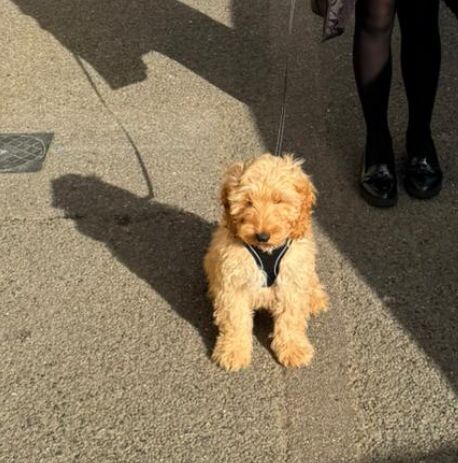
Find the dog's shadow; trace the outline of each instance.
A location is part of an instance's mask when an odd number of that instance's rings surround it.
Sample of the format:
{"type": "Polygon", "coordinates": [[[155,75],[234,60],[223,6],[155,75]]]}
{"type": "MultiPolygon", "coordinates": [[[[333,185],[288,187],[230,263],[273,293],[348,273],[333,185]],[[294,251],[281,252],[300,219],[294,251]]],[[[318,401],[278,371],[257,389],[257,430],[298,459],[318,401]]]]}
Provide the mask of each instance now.
{"type": "Polygon", "coordinates": [[[208,350],[213,346],[215,336],[211,316],[211,306],[205,295],[206,289],[202,266],[202,258],[211,236],[212,225],[196,215],[152,200],[141,198],[130,192],[105,182],[96,177],[69,174],[52,181],[53,206],[63,211],[66,217],[74,220],[78,231],[91,238],[105,244],[114,257],[140,278],[146,282],[183,318],[193,325],[199,332],[208,350]]]}
{"type": "MultiPolygon", "coordinates": [[[[137,196],[130,192],[105,182],[96,177],[69,174],[52,181],[53,206],[63,211],[65,217],[74,221],[79,232],[97,241],[104,243],[114,257],[140,278],[149,284],[170,306],[177,314],[197,329],[210,355],[216,338],[217,331],[213,324],[211,305],[206,295],[207,288],[202,266],[203,256],[209,244],[212,230],[215,226],[192,213],[137,196]]],[[[272,324],[268,317],[257,317],[255,334],[263,346],[268,348],[268,337],[272,324]]]]}

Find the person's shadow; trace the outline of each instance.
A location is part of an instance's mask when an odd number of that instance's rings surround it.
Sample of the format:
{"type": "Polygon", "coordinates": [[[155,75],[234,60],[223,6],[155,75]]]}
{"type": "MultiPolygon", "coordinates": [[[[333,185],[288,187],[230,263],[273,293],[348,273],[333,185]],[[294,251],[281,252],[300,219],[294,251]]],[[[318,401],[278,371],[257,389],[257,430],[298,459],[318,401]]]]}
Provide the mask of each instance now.
{"type": "Polygon", "coordinates": [[[282,33],[273,42],[271,36],[276,33],[268,22],[274,8],[285,12],[278,15],[278,27],[281,28],[286,18],[285,6],[269,0],[232,0],[231,11],[231,28],[177,0],[134,0],[127,2],[119,0],[49,0],[45,1],[25,0],[13,0],[23,13],[34,18],[42,28],[50,33],[79,60],[89,63],[113,90],[143,81],[147,78],[147,68],[143,60],[145,55],[151,52],[158,52],[178,62],[234,98],[248,105],[259,119],[264,134],[269,134],[269,145],[273,146],[275,131],[273,126],[277,121],[277,111],[272,115],[270,94],[271,88],[280,89],[280,82],[272,81],[278,66],[272,66],[269,49],[281,46],[282,33]]]}

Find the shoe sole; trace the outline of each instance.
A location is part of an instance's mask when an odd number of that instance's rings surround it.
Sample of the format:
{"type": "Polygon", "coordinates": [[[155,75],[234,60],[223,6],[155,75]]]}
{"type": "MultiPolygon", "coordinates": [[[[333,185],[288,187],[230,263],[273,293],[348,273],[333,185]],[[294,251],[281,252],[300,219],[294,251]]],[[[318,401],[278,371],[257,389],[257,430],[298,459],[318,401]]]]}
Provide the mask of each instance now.
{"type": "Polygon", "coordinates": [[[442,189],[442,184],[435,188],[426,192],[422,192],[410,186],[409,182],[404,182],[404,187],[406,191],[411,197],[424,200],[431,199],[435,197],[439,194],[442,189]]]}
{"type": "Polygon", "coordinates": [[[366,201],[369,205],[380,208],[388,208],[393,207],[397,204],[398,200],[398,196],[397,195],[394,197],[390,199],[385,199],[377,198],[371,195],[360,185],[360,191],[361,195],[366,201]]]}

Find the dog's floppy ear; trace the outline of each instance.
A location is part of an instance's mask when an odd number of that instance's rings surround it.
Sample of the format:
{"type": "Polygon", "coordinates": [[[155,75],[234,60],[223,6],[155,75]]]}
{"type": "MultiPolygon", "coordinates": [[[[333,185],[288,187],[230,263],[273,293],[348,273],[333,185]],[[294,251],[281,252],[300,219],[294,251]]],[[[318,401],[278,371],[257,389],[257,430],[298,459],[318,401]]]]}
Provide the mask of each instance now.
{"type": "Polygon", "coordinates": [[[316,202],[316,190],[309,177],[301,171],[301,173],[296,180],[294,185],[301,198],[301,203],[299,216],[293,227],[291,235],[291,239],[300,239],[309,233],[311,229],[311,221],[312,209],[316,202]]]}
{"type": "Polygon", "coordinates": [[[240,178],[244,170],[244,162],[238,162],[231,165],[227,170],[224,176],[223,184],[221,190],[221,202],[226,212],[229,212],[229,196],[234,189],[239,184],[240,178]]]}

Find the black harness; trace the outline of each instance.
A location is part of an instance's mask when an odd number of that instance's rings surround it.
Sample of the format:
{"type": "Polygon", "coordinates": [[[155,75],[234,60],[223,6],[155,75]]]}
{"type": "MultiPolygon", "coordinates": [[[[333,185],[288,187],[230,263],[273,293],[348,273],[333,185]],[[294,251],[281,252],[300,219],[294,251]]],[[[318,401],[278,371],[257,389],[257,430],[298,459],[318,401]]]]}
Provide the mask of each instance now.
{"type": "Polygon", "coordinates": [[[260,249],[245,243],[245,246],[252,256],[260,270],[263,271],[267,278],[267,282],[266,286],[269,287],[274,284],[278,275],[281,261],[290,247],[291,241],[289,240],[282,246],[275,249],[270,253],[260,250],[260,249]]]}

